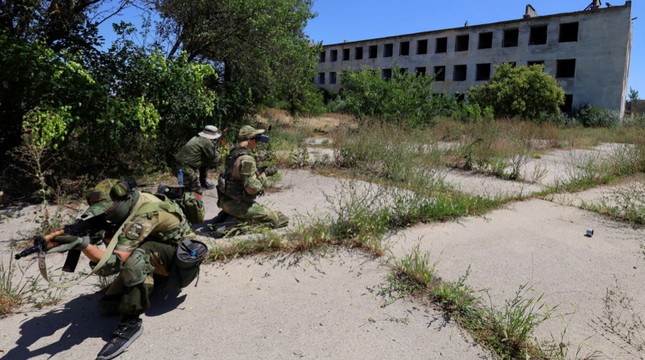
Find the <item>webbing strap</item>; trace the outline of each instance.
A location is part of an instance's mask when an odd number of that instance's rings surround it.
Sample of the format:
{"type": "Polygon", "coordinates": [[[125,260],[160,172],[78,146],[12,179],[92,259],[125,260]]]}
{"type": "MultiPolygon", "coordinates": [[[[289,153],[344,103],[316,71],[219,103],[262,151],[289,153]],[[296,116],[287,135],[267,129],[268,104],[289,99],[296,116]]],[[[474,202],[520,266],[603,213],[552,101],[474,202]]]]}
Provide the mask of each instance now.
{"type": "MultiPolygon", "coordinates": [[[[39,251],[38,256],[38,267],[43,278],[51,285],[58,288],[69,288],[80,283],[90,276],[98,272],[106,263],[113,252],[117,244],[119,235],[122,233],[123,226],[120,226],[114,234],[105,250],[103,255],[99,262],[92,270],[92,271],[85,276],[73,281],[65,283],[56,283],[51,280],[48,275],[45,257],[46,254],[42,251],[39,251]]],[[[140,197],[130,214],[123,224],[127,223],[135,214],[139,207],[143,205],[142,197],[140,197]]]]}

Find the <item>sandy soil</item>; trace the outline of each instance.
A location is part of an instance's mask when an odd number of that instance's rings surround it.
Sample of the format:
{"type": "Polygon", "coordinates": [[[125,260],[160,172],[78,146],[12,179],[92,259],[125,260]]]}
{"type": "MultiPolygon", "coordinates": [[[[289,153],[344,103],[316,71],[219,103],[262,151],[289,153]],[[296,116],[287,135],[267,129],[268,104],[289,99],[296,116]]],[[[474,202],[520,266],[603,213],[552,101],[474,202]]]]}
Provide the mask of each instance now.
{"type": "MultiPolygon", "coordinates": [[[[289,358],[326,359],[405,358],[487,359],[492,357],[437,309],[402,299],[392,302],[381,294],[390,270],[386,258],[373,258],[359,252],[340,250],[323,254],[258,256],[219,264],[204,265],[197,286],[191,285],[179,294],[158,293],[144,320],[145,333],[119,359],[175,359],[181,357],[200,359],[284,359],[289,358]]],[[[435,263],[437,274],[446,280],[455,280],[469,271],[467,282],[488,302],[500,307],[524,285],[530,297],[543,295],[544,303],[554,308],[554,316],[539,327],[536,334],[539,341],[562,340],[568,344],[568,359],[592,354],[607,359],[636,359],[644,356],[622,339],[618,328],[613,332],[600,325],[605,315],[605,296],[608,290],[618,291],[630,300],[637,313],[645,309],[645,261],[640,247],[645,240],[645,232],[580,209],[575,200],[593,201],[611,193],[612,187],[602,187],[578,194],[573,198],[535,199],[514,203],[481,217],[467,217],[454,222],[417,225],[390,235],[384,242],[395,259],[407,255],[416,247],[428,252],[435,263]],[[587,228],[594,228],[593,238],[584,236],[587,228]]],[[[0,320],[0,357],[8,359],[92,359],[110,335],[119,319],[101,317],[97,311],[96,279],[89,279],[63,293],[59,305],[38,309],[25,305],[17,313],[0,320]]],[[[343,187],[340,180],[314,175],[307,170],[285,170],[279,185],[283,190],[260,198],[262,202],[287,214],[295,223],[334,212],[326,198],[335,195],[343,187]]],[[[563,160],[579,155],[559,150],[542,157],[542,164],[550,173],[541,183],[523,184],[452,171],[445,178],[461,190],[487,196],[532,193],[568,174],[560,165],[563,160]]],[[[3,209],[0,230],[3,264],[9,262],[8,239],[19,239],[28,231],[36,228],[37,209],[30,207],[21,209],[3,209]]],[[[209,190],[205,196],[208,219],[217,213],[215,192],[209,190]]],[[[34,262],[21,261],[20,266],[28,276],[37,276],[34,262]]],[[[63,259],[53,257],[50,266],[54,269],[63,259]]]]}

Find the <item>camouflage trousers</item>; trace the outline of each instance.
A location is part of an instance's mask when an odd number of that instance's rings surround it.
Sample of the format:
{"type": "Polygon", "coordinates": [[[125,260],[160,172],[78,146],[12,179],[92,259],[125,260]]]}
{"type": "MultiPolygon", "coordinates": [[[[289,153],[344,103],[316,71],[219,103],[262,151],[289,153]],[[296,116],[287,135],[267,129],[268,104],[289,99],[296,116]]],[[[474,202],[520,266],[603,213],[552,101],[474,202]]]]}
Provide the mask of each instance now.
{"type": "Polygon", "coordinates": [[[218,191],[218,206],[226,213],[234,217],[241,222],[246,222],[252,224],[261,224],[266,225],[272,228],[278,228],[286,226],[289,220],[286,216],[279,211],[274,211],[265,206],[254,201],[243,201],[234,199],[218,191]]]}
{"type": "Polygon", "coordinates": [[[123,264],[123,268],[128,267],[130,270],[142,275],[144,278],[143,282],[132,286],[127,286],[128,282],[123,270],[119,273],[102,298],[99,305],[101,312],[107,315],[114,315],[119,314],[127,316],[137,316],[145,312],[150,306],[150,295],[154,287],[163,286],[163,283],[168,282],[172,264],[175,257],[175,245],[153,241],[146,241],[139,248],[143,250],[145,254],[142,258],[136,259],[131,255],[123,264]]]}
{"type": "MultiPolygon", "coordinates": [[[[208,168],[204,167],[197,169],[188,166],[183,167],[184,186],[185,190],[191,192],[196,192],[202,194],[201,185],[207,182],[207,176],[208,168]]],[[[176,177],[179,166],[177,165],[175,169],[173,169],[176,177]]]]}

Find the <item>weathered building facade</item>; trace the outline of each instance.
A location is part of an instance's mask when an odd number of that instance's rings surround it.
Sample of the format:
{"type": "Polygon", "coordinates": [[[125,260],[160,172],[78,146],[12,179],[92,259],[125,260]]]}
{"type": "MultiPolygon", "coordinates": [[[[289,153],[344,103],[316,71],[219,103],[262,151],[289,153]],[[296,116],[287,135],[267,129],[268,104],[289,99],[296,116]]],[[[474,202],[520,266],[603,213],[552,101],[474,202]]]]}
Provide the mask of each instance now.
{"type": "Polygon", "coordinates": [[[470,87],[484,84],[493,74],[496,64],[507,63],[517,65],[543,64],[546,72],[554,76],[566,93],[564,110],[568,111],[586,104],[592,104],[624,114],[631,49],[631,1],[626,1],[624,5],[601,7],[599,1],[595,1],[584,10],[539,17],[531,5],[527,5],[523,19],[449,29],[326,45],[320,55],[315,82],[318,86],[335,93],[342,87],[339,74],[343,71],[357,71],[364,67],[380,70],[383,77],[391,77],[393,66],[403,71],[435,75],[434,91],[449,94],[464,94],[470,87]]]}

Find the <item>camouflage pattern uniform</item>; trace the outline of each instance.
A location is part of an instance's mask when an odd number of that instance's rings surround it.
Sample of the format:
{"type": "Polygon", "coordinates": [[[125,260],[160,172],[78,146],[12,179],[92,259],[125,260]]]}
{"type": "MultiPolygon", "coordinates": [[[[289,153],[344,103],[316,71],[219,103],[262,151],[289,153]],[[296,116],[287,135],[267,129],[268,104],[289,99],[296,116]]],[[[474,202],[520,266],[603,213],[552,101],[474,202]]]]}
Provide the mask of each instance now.
{"type": "MultiPolygon", "coordinates": [[[[217,185],[218,195],[218,206],[226,213],[233,216],[239,221],[254,224],[264,224],[274,228],[282,227],[288,225],[288,218],[279,211],[274,211],[263,205],[256,202],[256,198],[263,194],[267,183],[267,179],[264,173],[258,174],[256,161],[250,149],[239,144],[229,154],[225,161],[225,171],[220,177],[217,185]]],[[[262,132],[254,129],[249,126],[245,126],[239,131],[238,140],[247,140],[262,132]]]]}
{"type": "Polygon", "coordinates": [[[201,186],[206,183],[206,180],[208,168],[216,167],[221,156],[212,138],[208,138],[198,135],[190,139],[179,151],[175,156],[175,166],[174,171],[176,175],[180,166],[183,170],[184,176],[184,188],[189,191],[201,193],[201,186]]]}
{"type": "Polygon", "coordinates": [[[190,227],[180,208],[170,200],[165,200],[153,194],[142,192],[134,192],[135,202],[129,214],[129,218],[122,226],[122,233],[118,236],[116,250],[132,253],[123,263],[113,254],[107,264],[99,270],[99,275],[119,274],[107,291],[100,304],[101,311],[107,314],[114,314],[118,313],[128,316],[136,316],[142,314],[150,305],[149,296],[156,281],[168,282],[178,242],[182,239],[194,237],[190,227]]]}

